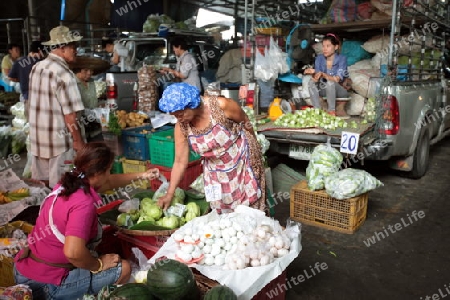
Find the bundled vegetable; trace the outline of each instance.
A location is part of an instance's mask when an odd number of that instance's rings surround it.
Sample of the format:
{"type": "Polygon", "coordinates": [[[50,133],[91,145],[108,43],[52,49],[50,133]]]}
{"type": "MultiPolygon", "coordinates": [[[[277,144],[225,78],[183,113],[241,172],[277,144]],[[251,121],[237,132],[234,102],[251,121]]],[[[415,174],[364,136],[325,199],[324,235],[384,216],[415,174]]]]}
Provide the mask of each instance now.
{"type": "Polygon", "coordinates": [[[319,190],[324,188],[324,181],[326,177],[338,171],[343,160],[342,154],[337,150],[331,147],[329,143],[316,146],[311,156],[310,161],[306,170],[306,175],[308,182],[308,187],[312,190],[319,190]]]}
{"type": "Polygon", "coordinates": [[[325,188],[327,193],[332,197],[340,200],[355,197],[377,188],[383,185],[380,181],[367,172],[363,170],[348,168],[335,173],[325,178],[325,188]]]}
{"type": "Polygon", "coordinates": [[[358,124],[355,122],[348,123],[340,118],[329,114],[321,109],[313,108],[308,108],[304,110],[298,110],[293,113],[288,113],[281,116],[274,122],[274,125],[285,127],[305,128],[316,127],[333,130],[337,128],[346,128],[348,127],[357,128],[358,124]]]}

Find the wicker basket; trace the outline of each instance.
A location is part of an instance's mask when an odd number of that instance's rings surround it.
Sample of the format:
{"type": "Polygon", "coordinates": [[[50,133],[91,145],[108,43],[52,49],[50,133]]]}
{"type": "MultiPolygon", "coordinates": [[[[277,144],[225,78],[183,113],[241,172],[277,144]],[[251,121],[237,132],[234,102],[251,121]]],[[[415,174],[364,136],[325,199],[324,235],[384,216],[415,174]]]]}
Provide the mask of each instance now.
{"type": "MultiPolygon", "coordinates": [[[[0,255],[0,286],[5,287],[15,285],[15,280],[13,272],[13,258],[2,255],[0,255]]],[[[0,232],[7,229],[8,227],[12,227],[15,229],[21,229],[27,234],[31,233],[33,226],[25,222],[21,221],[15,221],[0,227],[0,232]]]]}
{"type": "Polygon", "coordinates": [[[324,190],[314,191],[309,190],[306,179],[293,186],[291,190],[290,209],[290,215],[291,219],[307,224],[316,226],[348,234],[354,233],[365,221],[367,212],[368,194],[366,193],[356,197],[344,200],[340,200],[330,197],[324,190]]]}

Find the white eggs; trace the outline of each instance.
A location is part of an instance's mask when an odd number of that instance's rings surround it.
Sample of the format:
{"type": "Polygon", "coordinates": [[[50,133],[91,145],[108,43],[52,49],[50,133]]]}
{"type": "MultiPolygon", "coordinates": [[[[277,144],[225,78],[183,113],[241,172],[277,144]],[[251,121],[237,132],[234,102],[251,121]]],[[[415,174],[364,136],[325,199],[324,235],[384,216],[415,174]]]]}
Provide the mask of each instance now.
{"type": "Polygon", "coordinates": [[[268,241],[268,243],[270,247],[274,247],[275,246],[276,238],[273,236],[271,236],[268,241]]]}
{"type": "Polygon", "coordinates": [[[205,239],[205,242],[204,240],[205,245],[212,245],[214,243],[214,239],[212,239],[208,238],[210,239],[205,239]]]}
{"type": "Polygon", "coordinates": [[[194,242],[198,241],[200,238],[199,234],[193,233],[191,236],[194,242]]]}
{"type": "Polygon", "coordinates": [[[217,246],[222,247],[226,244],[225,243],[224,239],[220,238],[216,238],[214,244],[215,245],[219,245],[217,246]]]}
{"type": "Polygon", "coordinates": [[[278,249],[275,247],[271,247],[270,250],[269,250],[272,255],[276,257],[278,256],[278,249]]]}
{"type": "Polygon", "coordinates": [[[245,236],[243,232],[241,231],[237,231],[236,237],[239,239],[240,239],[244,236],[245,236]]]}
{"type": "Polygon", "coordinates": [[[211,245],[205,245],[202,249],[203,253],[207,254],[211,253],[212,247],[211,249],[211,245]]]}
{"type": "Polygon", "coordinates": [[[224,250],[229,251],[232,249],[233,244],[229,243],[228,243],[224,245],[224,250]]]}
{"type": "Polygon", "coordinates": [[[275,245],[274,246],[278,249],[279,249],[283,248],[284,244],[282,239],[281,238],[277,238],[275,242],[275,245]]]}
{"type": "Polygon", "coordinates": [[[280,249],[278,249],[278,257],[281,257],[289,253],[289,250],[288,250],[284,248],[280,249]]]}
{"type": "Polygon", "coordinates": [[[256,232],[258,237],[262,239],[264,239],[266,236],[266,231],[264,229],[260,228],[256,230],[258,231],[256,232]]]}
{"type": "Polygon", "coordinates": [[[204,260],[205,265],[209,265],[209,266],[213,265],[215,260],[213,256],[209,256],[205,257],[205,262],[204,260]]]}
{"type": "Polygon", "coordinates": [[[193,233],[191,228],[185,228],[184,230],[184,234],[187,235],[192,235],[193,233]]]}
{"type": "Polygon", "coordinates": [[[184,238],[184,242],[189,243],[194,243],[194,240],[192,236],[190,235],[185,235],[184,238]]]}
{"type": "Polygon", "coordinates": [[[216,256],[214,260],[214,264],[217,266],[222,266],[224,264],[225,260],[224,256],[218,255],[220,256],[216,256]]]}
{"type": "Polygon", "coordinates": [[[254,267],[259,267],[261,265],[259,260],[257,259],[252,259],[250,263],[251,266],[254,267]]]}
{"type": "Polygon", "coordinates": [[[264,266],[270,263],[270,257],[267,255],[262,255],[259,260],[260,261],[260,265],[263,266],[264,266]]]}
{"type": "Polygon", "coordinates": [[[181,250],[178,250],[176,254],[178,258],[182,260],[183,261],[187,262],[191,260],[192,260],[192,255],[181,250]]]}
{"type": "Polygon", "coordinates": [[[229,236],[232,237],[236,235],[237,233],[237,232],[233,227],[229,227],[227,230],[229,236]]]}
{"type": "Polygon", "coordinates": [[[176,243],[177,242],[183,241],[184,237],[184,235],[180,233],[175,232],[175,233],[172,234],[172,236],[176,243]]]}
{"type": "Polygon", "coordinates": [[[242,232],[242,228],[240,224],[237,222],[233,222],[233,225],[232,225],[234,229],[238,232],[242,232]]]}
{"type": "Polygon", "coordinates": [[[200,250],[196,250],[191,253],[193,259],[197,259],[201,257],[202,255],[202,251],[199,249],[200,250]]]}
{"type": "Polygon", "coordinates": [[[220,226],[222,230],[228,228],[232,226],[232,224],[230,220],[228,219],[222,219],[220,222],[220,226]]]}
{"type": "Polygon", "coordinates": [[[194,246],[191,244],[185,244],[180,247],[181,251],[183,251],[185,253],[192,253],[194,250],[194,246]]]}
{"type": "Polygon", "coordinates": [[[204,246],[206,244],[202,241],[200,241],[197,245],[201,250],[204,246]]]}
{"type": "Polygon", "coordinates": [[[214,236],[215,238],[219,238],[222,237],[222,231],[219,229],[214,231],[214,236]]]}
{"type": "Polygon", "coordinates": [[[230,237],[229,243],[233,244],[237,244],[238,242],[238,237],[236,236],[232,236],[234,237],[230,237]]]}
{"type": "Polygon", "coordinates": [[[221,253],[221,248],[217,245],[213,244],[211,250],[210,254],[213,256],[215,256],[221,253]]]}
{"type": "Polygon", "coordinates": [[[237,258],[239,259],[236,259],[235,263],[236,265],[236,269],[244,269],[246,265],[245,266],[245,262],[242,258],[237,258]]]}

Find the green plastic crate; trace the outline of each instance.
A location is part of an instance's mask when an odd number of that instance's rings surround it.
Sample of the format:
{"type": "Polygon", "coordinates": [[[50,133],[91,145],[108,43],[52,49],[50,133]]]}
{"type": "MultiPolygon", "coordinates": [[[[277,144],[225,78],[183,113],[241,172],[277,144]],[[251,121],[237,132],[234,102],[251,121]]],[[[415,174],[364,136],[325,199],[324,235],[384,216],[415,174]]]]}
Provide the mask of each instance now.
{"type": "MultiPolygon", "coordinates": [[[[153,133],[148,141],[149,143],[150,154],[150,158],[151,164],[163,166],[172,168],[175,156],[174,130],[173,128],[169,130],[161,131],[153,133]]],[[[191,150],[189,156],[189,162],[194,161],[200,158],[200,155],[191,150]]]]}

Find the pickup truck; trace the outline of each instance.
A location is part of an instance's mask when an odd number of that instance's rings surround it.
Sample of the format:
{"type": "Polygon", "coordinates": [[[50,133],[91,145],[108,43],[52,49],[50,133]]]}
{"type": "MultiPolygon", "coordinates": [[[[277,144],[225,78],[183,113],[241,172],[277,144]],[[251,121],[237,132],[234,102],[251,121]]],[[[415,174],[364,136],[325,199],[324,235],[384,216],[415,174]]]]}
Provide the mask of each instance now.
{"type": "MultiPolygon", "coordinates": [[[[356,163],[361,163],[365,160],[382,160],[389,161],[389,166],[394,169],[407,172],[411,178],[420,178],[426,174],[430,162],[429,150],[431,145],[441,140],[450,133],[450,83],[448,72],[444,72],[442,57],[448,50],[450,35],[450,6],[446,3],[437,1],[433,7],[428,1],[399,1],[393,1],[391,20],[365,21],[328,24],[314,24],[310,26],[315,34],[331,32],[350,37],[361,36],[365,30],[382,29],[390,32],[387,68],[387,75],[377,79],[379,87],[374,95],[376,110],[376,116],[373,121],[358,127],[344,130],[360,135],[356,153],[347,155],[344,159],[343,167],[348,167],[356,163]],[[400,54],[398,50],[399,43],[407,43],[407,48],[419,47],[420,64],[414,63],[413,53],[409,50],[407,64],[402,66],[399,62],[400,54]],[[405,40],[404,35],[417,37],[405,40]],[[429,68],[424,65],[425,59],[429,61],[429,68]]],[[[300,128],[281,128],[270,123],[260,126],[259,130],[271,143],[270,151],[307,161],[314,147],[330,140],[332,146],[342,151],[342,147],[348,146],[348,135],[344,135],[341,130],[326,130],[319,128],[310,129],[300,128]]],[[[351,118],[358,122],[363,118],[358,116],[351,118]]]]}
{"type": "MultiPolygon", "coordinates": [[[[122,110],[131,111],[133,102],[135,98],[135,92],[133,89],[138,80],[137,71],[144,64],[159,67],[163,66],[172,68],[176,68],[176,57],[172,49],[171,40],[176,37],[183,36],[186,40],[188,44],[188,51],[194,54],[198,62],[197,66],[202,80],[212,81],[211,77],[214,77],[217,69],[221,54],[220,49],[213,44],[213,37],[204,33],[179,30],[170,30],[167,36],[162,37],[155,33],[133,33],[129,36],[118,41],[126,46],[129,51],[128,58],[134,67],[134,71],[117,72],[106,72],[107,100],[117,103],[118,109],[122,110]]],[[[158,77],[155,84],[159,87],[160,95],[170,79],[158,73],[158,77]]]]}

